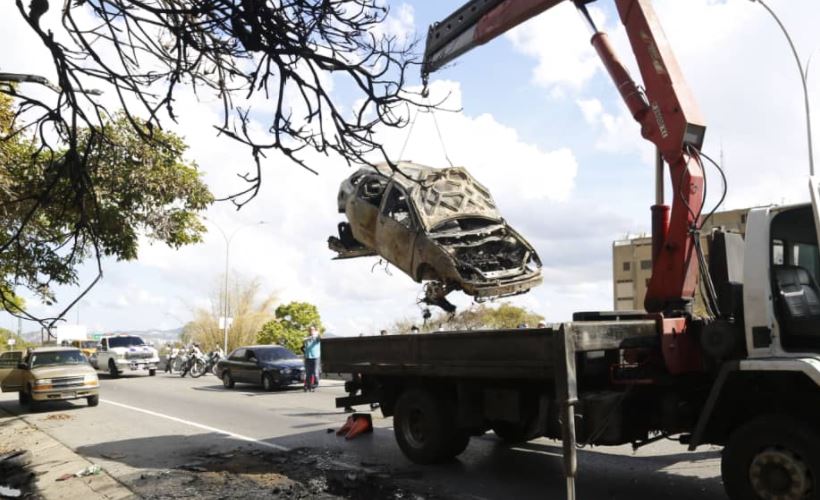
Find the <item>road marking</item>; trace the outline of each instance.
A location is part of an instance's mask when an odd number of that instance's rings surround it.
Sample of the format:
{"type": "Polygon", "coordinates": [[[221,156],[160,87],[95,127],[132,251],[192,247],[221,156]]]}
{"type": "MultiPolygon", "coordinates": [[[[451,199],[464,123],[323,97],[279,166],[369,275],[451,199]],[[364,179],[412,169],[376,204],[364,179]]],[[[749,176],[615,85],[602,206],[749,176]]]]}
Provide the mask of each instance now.
{"type": "Polygon", "coordinates": [[[194,427],[211,432],[222,434],[235,439],[252,443],[265,447],[285,452],[292,451],[288,447],[260,440],[247,436],[186,420],[161,413],[109,400],[105,399],[101,399],[102,402],[130,410],[165,419],[194,427]]]}

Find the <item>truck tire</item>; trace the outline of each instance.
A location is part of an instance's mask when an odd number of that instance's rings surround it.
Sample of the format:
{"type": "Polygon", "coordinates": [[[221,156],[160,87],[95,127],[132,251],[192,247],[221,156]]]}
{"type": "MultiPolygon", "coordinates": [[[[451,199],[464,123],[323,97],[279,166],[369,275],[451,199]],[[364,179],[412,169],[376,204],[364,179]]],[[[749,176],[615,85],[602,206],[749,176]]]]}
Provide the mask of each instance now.
{"type": "Polygon", "coordinates": [[[506,443],[511,444],[516,444],[524,442],[528,440],[527,432],[527,428],[524,424],[502,421],[497,421],[492,424],[492,429],[496,436],[506,443]]]}
{"type": "Polygon", "coordinates": [[[99,405],[99,395],[93,395],[95,396],[91,396],[87,397],[87,403],[89,407],[94,407],[99,405]]]}
{"type": "Polygon", "coordinates": [[[111,378],[117,378],[121,375],[113,359],[110,359],[108,363],[109,375],[110,373],[111,378]]]}
{"type": "Polygon", "coordinates": [[[820,500],[820,436],[804,423],[792,418],[778,415],[769,415],[757,418],[733,432],[722,454],[721,471],[726,492],[732,500],[769,499],[796,500],[820,500]]]}
{"type": "Polygon", "coordinates": [[[419,464],[427,464],[438,463],[452,458],[463,450],[467,443],[460,439],[453,438],[458,434],[453,417],[451,412],[446,409],[446,403],[439,400],[428,391],[420,389],[412,389],[403,393],[399,398],[396,404],[394,416],[394,433],[399,446],[404,454],[412,461],[419,464]]]}
{"type": "Polygon", "coordinates": [[[155,376],[157,371],[156,369],[149,369],[149,376],[155,376]]]}
{"type": "Polygon", "coordinates": [[[32,403],[32,398],[28,388],[22,388],[18,393],[18,399],[20,406],[21,406],[27,409],[31,407],[32,403]]]}

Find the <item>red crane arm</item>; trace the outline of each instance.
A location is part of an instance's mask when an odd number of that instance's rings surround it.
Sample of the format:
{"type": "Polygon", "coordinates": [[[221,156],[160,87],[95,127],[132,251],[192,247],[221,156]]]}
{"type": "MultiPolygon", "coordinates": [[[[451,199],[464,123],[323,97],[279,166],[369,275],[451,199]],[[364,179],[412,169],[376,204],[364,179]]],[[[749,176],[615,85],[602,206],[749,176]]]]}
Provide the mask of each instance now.
{"type": "MultiPolygon", "coordinates": [[[[652,208],[653,268],[644,306],[650,312],[680,313],[690,308],[697,284],[698,262],[694,245],[693,231],[697,226],[703,203],[703,175],[698,156],[705,133],[703,121],[649,0],[614,0],[640,70],[645,90],[641,90],[615,54],[605,34],[596,29],[584,6],[594,0],[576,0],[575,4],[583,12],[595,31],[592,43],[633,117],[640,123],[642,136],[654,144],[669,167],[673,196],[671,210],[660,198],[652,208]]],[[[558,4],[562,0],[474,0],[467,3],[443,21],[429,28],[423,71],[424,76],[471,49],[486,42],[532,17],[558,4]]]]}

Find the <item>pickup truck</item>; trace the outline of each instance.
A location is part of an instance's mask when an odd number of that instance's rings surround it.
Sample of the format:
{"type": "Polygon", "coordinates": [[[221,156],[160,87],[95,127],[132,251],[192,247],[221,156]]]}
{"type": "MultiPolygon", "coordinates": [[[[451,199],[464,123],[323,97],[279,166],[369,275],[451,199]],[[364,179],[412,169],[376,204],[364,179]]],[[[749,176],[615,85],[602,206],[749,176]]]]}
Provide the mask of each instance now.
{"type": "Polygon", "coordinates": [[[150,377],[155,375],[159,358],[157,350],[144,342],[142,338],[132,335],[121,334],[103,337],[97,347],[97,353],[90,359],[91,363],[97,370],[108,371],[112,378],[118,378],[125,370],[136,371],[147,370],[150,377]]]}

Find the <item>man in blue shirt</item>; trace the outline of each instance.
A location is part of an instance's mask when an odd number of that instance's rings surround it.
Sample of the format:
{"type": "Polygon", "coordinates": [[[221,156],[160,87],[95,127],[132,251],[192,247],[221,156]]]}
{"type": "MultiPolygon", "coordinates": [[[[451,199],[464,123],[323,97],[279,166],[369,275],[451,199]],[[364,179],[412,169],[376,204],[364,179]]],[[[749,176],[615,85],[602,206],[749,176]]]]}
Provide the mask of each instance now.
{"type": "Polygon", "coordinates": [[[314,326],[309,326],[309,337],[304,340],[303,345],[303,350],[305,358],[305,382],[304,391],[312,391],[317,387],[319,382],[318,365],[321,355],[321,349],[320,340],[317,328],[314,326]]]}

